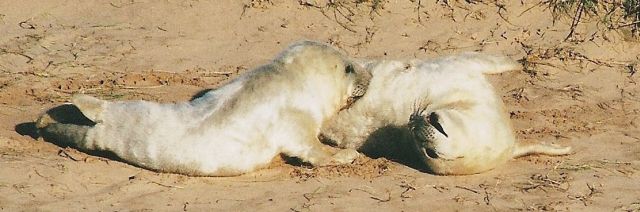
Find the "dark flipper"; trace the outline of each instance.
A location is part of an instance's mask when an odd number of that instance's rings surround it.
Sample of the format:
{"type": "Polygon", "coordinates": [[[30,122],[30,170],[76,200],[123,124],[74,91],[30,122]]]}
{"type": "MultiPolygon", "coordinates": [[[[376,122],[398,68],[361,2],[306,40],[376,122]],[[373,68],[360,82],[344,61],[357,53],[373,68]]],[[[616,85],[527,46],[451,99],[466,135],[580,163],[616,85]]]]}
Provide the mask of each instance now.
{"type": "Polygon", "coordinates": [[[85,143],[84,140],[88,130],[96,124],[84,116],[76,106],[69,104],[64,104],[48,110],[35,121],[35,125],[38,129],[38,133],[47,141],[58,144],[62,146],[70,146],[79,147],[77,144],[85,143]]]}

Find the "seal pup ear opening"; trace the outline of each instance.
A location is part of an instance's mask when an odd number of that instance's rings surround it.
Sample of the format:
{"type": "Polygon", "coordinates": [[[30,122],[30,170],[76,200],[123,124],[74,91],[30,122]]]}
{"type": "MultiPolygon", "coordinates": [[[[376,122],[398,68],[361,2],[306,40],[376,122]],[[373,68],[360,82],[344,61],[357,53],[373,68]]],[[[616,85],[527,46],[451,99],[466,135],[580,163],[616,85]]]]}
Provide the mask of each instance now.
{"type": "Polygon", "coordinates": [[[77,107],[79,108],[83,115],[92,121],[96,123],[101,122],[101,115],[105,106],[107,101],[96,98],[88,95],[82,94],[74,95],[71,102],[77,107]]]}

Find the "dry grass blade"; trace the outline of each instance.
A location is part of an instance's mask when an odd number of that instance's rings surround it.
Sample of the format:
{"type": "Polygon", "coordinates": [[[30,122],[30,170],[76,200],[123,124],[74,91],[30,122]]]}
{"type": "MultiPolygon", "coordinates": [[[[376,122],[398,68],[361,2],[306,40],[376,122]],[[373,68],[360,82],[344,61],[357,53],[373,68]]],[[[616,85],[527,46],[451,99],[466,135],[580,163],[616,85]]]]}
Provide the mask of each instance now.
{"type": "Polygon", "coordinates": [[[586,184],[589,190],[589,191],[587,194],[571,195],[566,196],[571,199],[578,200],[582,202],[584,206],[588,206],[592,201],[592,197],[599,195],[597,194],[602,194],[602,191],[594,186],[588,183],[586,184]]]}
{"type": "Polygon", "coordinates": [[[638,36],[640,32],[639,30],[640,24],[640,0],[634,0],[602,1],[592,0],[548,0],[543,3],[547,4],[551,11],[554,24],[562,15],[566,15],[570,16],[572,20],[570,25],[569,32],[565,38],[564,41],[572,40],[576,34],[576,29],[585,17],[585,15],[595,16],[599,21],[609,26],[608,28],[616,30],[622,28],[631,27],[631,30],[634,36],[638,36]],[[605,12],[601,16],[599,12],[605,12]]]}
{"type": "Polygon", "coordinates": [[[576,11],[575,15],[573,17],[572,23],[571,25],[569,34],[565,38],[564,40],[566,41],[572,37],[575,31],[575,29],[580,22],[580,20],[584,12],[584,5],[583,1],[579,1],[576,11]]]}
{"type": "Polygon", "coordinates": [[[618,26],[619,28],[623,27],[627,27],[631,26],[632,28],[632,32],[637,36],[640,32],[640,0],[624,0],[623,4],[622,5],[625,12],[625,18],[630,20],[632,22],[625,24],[623,24],[618,26]]]}
{"type": "Polygon", "coordinates": [[[388,190],[385,192],[386,196],[387,197],[378,197],[381,196],[374,193],[376,192],[370,191],[371,189],[371,187],[366,187],[369,189],[356,188],[350,189],[349,192],[356,191],[361,191],[370,195],[370,198],[376,200],[380,202],[387,202],[391,200],[391,195],[388,190]]]}
{"type": "Polygon", "coordinates": [[[529,181],[522,183],[515,183],[514,186],[524,192],[528,192],[534,190],[539,189],[546,192],[548,188],[556,189],[557,190],[564,191],[568,190],[569,185],[567,184],[568,180],[565,175],[561,175],[557,177],[559,179],[553,179],[547,175],[535,174],[531,176],[529,181]]]}

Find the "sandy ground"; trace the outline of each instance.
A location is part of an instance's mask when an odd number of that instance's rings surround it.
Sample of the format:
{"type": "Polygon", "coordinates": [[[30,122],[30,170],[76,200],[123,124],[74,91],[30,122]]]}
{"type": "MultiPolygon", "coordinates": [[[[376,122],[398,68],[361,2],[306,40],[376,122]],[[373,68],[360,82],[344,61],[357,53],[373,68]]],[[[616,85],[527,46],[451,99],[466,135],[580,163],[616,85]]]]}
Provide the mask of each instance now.
{"type": "Polygon", "coordinates": [[[567,40],[572,18],[560,15],[554,23],[550,7],[537,1],[488,1],[476,3],[449,1],[390,0],[386,1],[337,1],[333,4],[310,1],[225,0],[213,1],[187,0],[57,0],[47,1],[25,0],[21,1],[0,1],[0,210],[5,211],[153,211],[251,210],[255,208],[272,211],[374,211],[481,210],[640,211],[640,98],[639,93],[640,45],[626,28],[609,30],[605,21],[587,17],[580,22],[571,38],[567,40]],[[185,176],[152,172],[119,162],[57,146],[42,140],[34,131],[32,122],[43,110],[69,100],[71,93],[82,92],[108,99],[142,99],[166,102],[187,100],[200,89],[213,88],[247,70],[266,62],[291,42],[306,38],[330,43],[357,57],[385,59],[424,58],[464,51],[480,51],[505,54],[524,61],[526,70],[494,76],[490,79],[506,103],[519,139],[524,142],[538,141],[573,146],[576,154],[563,157],[531,156],[516,159],[490,172],[468,176],[434,176],[383,158],[359,158],[354,164],[335,167],[311,168],[279,163],[270,168],[242,176],[219,178],[185,176]]]}

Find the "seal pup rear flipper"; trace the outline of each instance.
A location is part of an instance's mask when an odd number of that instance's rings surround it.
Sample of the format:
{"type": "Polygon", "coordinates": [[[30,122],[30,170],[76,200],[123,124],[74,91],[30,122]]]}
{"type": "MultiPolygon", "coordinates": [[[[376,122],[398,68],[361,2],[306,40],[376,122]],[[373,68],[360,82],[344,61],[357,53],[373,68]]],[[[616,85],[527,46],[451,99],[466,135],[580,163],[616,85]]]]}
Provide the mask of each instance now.
{"type": "Polygon", "coordinates": [[[48,141],[64,146],[70,146],[83,147],[79,144],[85,143],[85,138],[87,133],[96,123],[85,116],[77,106],[68,103],[66,104],[60,105],[50,109],[38,117],[39,118],[35,121],[35,125],[38,130],[38,134],[48,141]]]}
{"type": "Polygon", "coordinates": [[[473,73],[474,72],[478,72],[484,74],[497,74],[510,71],[520,70],[524,67],[521,64],[509,57],[505,56],[500,56],[481,53],[475,52],[467,52],[457,55],[451,56],[443,58],[437,63],[445,68],[452,68],[455,70],[461,70],[473,73]]]}
{"type": "Polygon", "coordinates": [[[523,143],[517,142],[514,148],[513,153],[513,158],[521,157],[528,155],[545,155],[556,156],[567,155],[572,153],[572,147],[564,147],[555,145],[536,143],[523,143]]]}
{"type": "Polygon", "coordinates": [[[82,94],[74,95],[71,101],[77,107],[78,107],[82,114],[92,121],[98,123],[102,121],[101,115],[107,102],[107,101],[96,98],[88,95],[82,94]]]}

